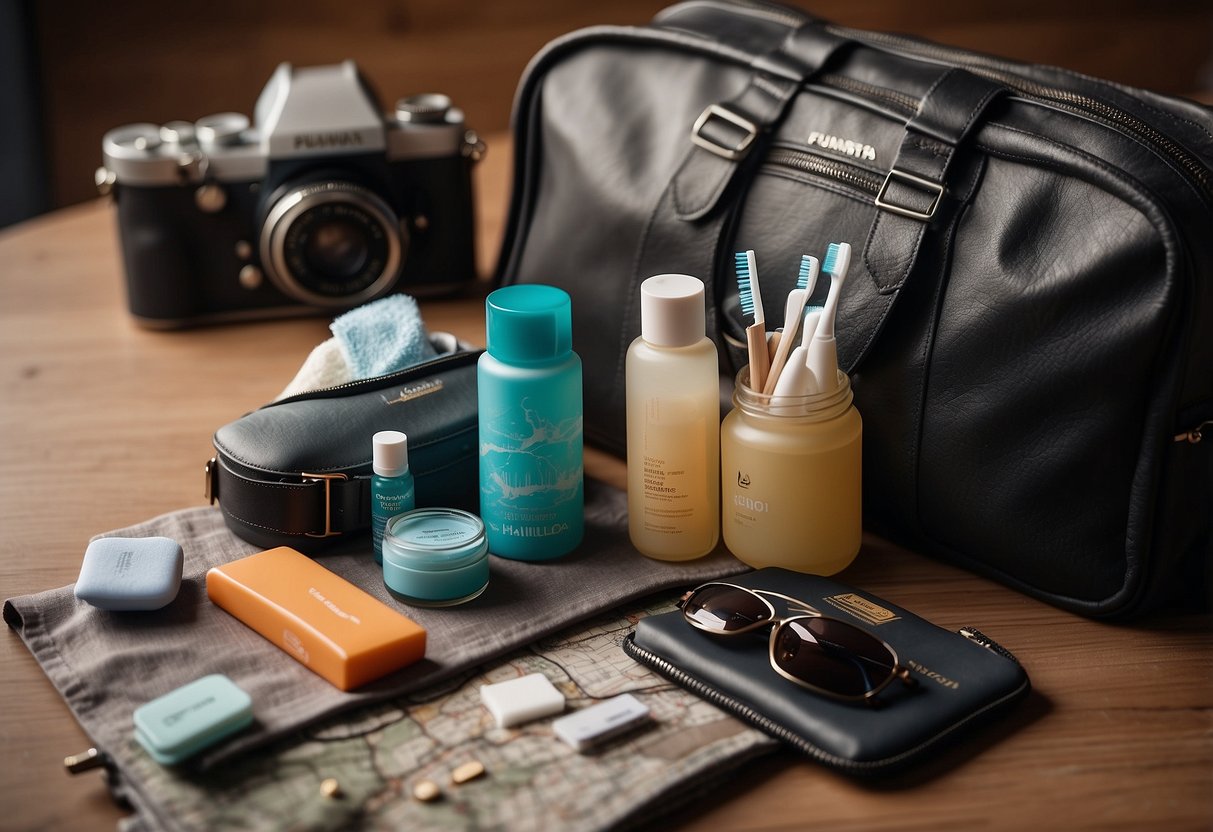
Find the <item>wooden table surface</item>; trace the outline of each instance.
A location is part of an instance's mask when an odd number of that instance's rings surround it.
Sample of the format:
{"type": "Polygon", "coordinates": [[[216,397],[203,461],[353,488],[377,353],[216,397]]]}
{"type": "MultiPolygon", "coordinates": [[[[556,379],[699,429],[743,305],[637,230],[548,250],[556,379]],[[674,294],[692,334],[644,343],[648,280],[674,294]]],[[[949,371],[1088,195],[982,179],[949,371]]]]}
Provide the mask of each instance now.
{"type": "MultiPolygon", "coordinates": [[[[785,753],[760,761],[693,808],[678,813],[675,824],[687,829],[973,829],[977,828],[1208,829],[1213,825],[1213,642],[1207,615],[1159,615],[1131,626],[1094,622],[1057,610],[993,583],[869,537],[856,563],[840,576],[947,627],[977,626],[1021,657],[1035,690],[1015,712],[912,775],[878,785],[856,782],[785,753]]],[[[203,472],[214,428],[271,399],[293,375],[312,347],[329,336],[326,318],[255,323],[165,334],[138,328],[127,314],[112,206],[100,200],[0,231],[0,499],[5,527],[0,539],[0,594],[9,597],[71,584],[90,535],[202,502],[203,472]]],[[[97,772],[70,777],[61,759],[91,744],[15,633],[0,635],[5,697],[0,712],[0,829],[104,829],[121,819],[97,772]]],[[[477,174],[482,271],[488,272],[503,225],[509,173],[509,139],[497,136],[477,174]]],[[[426,325],[483,343],[483,304],[475,291],[466,298],[424,302],[426,325]]],[[[622,483],[622,463],[590,454],[587,472],[622,483]]]]}

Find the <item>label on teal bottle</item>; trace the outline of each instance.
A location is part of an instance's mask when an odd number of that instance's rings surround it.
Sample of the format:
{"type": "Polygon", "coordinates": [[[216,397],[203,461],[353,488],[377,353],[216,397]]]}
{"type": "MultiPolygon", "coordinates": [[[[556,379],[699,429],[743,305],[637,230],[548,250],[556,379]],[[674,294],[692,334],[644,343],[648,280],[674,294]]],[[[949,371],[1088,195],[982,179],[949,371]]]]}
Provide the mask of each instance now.
{"type": "Polygon", "coordinates": [[[371,522],[373,553],[376,564],[382,563],[382,541],[387,522],[394,516],[413,509],[415,505],[415,496],[414,479],[410,472],[398,477],[383,477],[376,475],[372,478],[371,522]]]}
{"type": "Polygon", "coordinates": [[[481,511],[489,533],[491,550],[496,554],[523,559],[553,558],[568,552],[580,541],[583,529],[582,421],[579,397],[570,405],[571,415],[558,414],[554,421],[538,411],[529,396],[506,408],[481,413],[480,442],[481,472],[481,511]]]}

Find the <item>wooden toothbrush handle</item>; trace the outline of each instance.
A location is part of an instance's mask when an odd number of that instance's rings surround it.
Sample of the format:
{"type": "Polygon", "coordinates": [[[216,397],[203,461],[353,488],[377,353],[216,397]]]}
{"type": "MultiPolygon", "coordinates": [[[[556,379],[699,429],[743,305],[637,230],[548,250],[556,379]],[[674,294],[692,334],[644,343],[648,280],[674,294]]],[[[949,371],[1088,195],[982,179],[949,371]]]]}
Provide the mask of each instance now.
{"type": "Polygon", "coordinates": [[[762,324],[754,324],[746,328],[750,373],[750,389],[760,392],[764,390],[770,366],[770,361],[767,346],[765,328],[762,324]]]}
{"type": "Polygon", "coordinates": [[[770,395],[774,393],[774,389],[792,349],[792,344],[797,339],[788,336],[786,330],[780,339],[769,369],[766,381],[762,391],[765,394],[770,395]]]}

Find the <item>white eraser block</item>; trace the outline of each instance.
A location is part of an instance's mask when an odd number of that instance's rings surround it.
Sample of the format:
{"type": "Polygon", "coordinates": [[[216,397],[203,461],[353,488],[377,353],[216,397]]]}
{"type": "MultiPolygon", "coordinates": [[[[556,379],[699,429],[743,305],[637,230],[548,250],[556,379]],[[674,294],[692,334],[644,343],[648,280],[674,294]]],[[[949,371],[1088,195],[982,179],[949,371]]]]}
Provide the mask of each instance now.
{"type": "Polygon", "coordinates": [[[535,673],[501,683],[480,686],[481,701],[495,718],[497,726],[502,728],[515,726],[529,721],[562,712],[565,706],[565,698],[542,673],[535,673]]]}
{"type": "Polygon", "coordinates": [[[583,751],[609,738],[625,732],[648,720],[650,711],[648,707],[630,694],[622,694],[611,699],[554,721],[552,727],[557,737],[578,751],[583,751]]]}

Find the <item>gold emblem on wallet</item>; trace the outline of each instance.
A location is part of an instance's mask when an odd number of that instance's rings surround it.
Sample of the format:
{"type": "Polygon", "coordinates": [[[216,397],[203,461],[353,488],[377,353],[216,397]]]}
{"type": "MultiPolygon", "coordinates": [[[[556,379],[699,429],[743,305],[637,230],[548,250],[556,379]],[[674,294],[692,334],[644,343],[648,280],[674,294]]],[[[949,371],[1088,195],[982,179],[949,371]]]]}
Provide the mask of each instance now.
{"type": "Polygon", "coordinates": [[[854,593],[848,593],[824,598],[825,601],[840,610],[850,614],[864,622],[873,625],[879,625],[899,619],[893,612],[854,593]]]}

